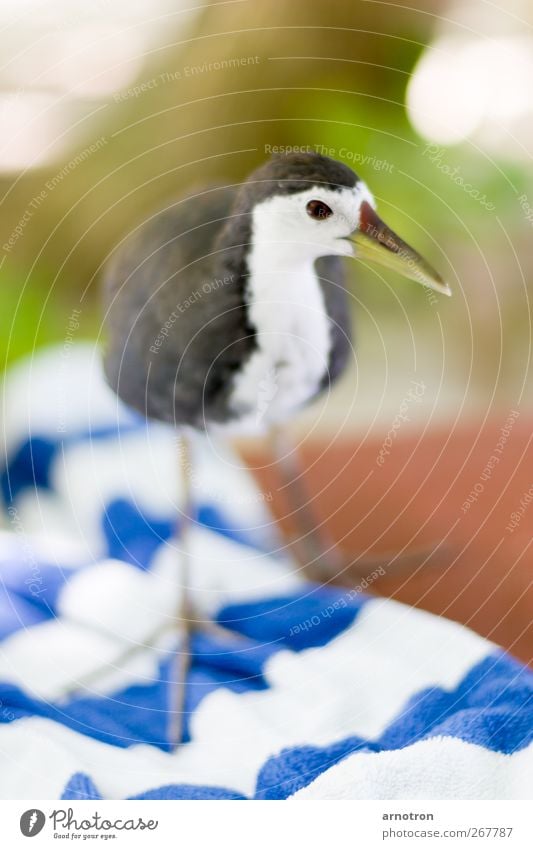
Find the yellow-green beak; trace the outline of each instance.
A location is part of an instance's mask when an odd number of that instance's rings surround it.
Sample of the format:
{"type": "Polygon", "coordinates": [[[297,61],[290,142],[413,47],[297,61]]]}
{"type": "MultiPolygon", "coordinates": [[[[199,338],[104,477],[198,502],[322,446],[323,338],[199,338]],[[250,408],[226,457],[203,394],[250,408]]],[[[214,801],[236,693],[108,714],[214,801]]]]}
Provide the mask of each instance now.
{"type": "Polygon", "coordinates": [[[351,239],[357,246],[356,258],[366,259],[392,269],[402,275],[436,291],[451,297],[452,291],[431,265],[387,226],[379,217],[373,208],[366,200],[361,203],[359,227],[351,239]]]}

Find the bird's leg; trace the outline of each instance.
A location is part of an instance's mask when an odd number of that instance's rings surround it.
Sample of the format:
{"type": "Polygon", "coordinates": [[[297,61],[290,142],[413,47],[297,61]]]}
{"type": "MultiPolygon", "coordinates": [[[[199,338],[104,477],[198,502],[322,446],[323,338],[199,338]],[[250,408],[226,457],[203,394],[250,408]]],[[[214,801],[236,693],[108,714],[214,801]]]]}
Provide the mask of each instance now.
{"type": "Polygon", "coordinates": [[[183,501],[177,538],[179,542],[179,574],[180,600],[176,616],[177,624],[181,634],[181,639],[174,653],[169,683],[168,728],[168,743],[173,750],[183,741],[184,731],[185,709],[187,678],[191,663],[192,606],[190,598],[190,529],[192,521],[193,500],[190,475],[191,467],[191,453],[188,435],[182,432],[179,438],[179,469],[182,482],[183,501]]]}
{"type": "MultiPolygon", "coordinates": [[[[385,552],[372,555],[363,555],[342,550],[329,534],[322,520],[315,513],[305,482],[305,471],[297,449],[280,425],[271,429],[269,439],[277,473],[284,491],[291,517],[298,530],[287,539],[288,545],[306,576],[314,581],[325,582],[342,577],[366,577],[371,570],[381,566],[398,572],[402,570],[409,572],[425,564],[440,547],[441,543],[407,552],[385,552]]],[[[443,548],[439,553],[445,553],[443,548]]]]}
{"type": "Polygon", "coordinates": [[[290,535],[287,542],[307,577],[316,581],[323,582],[336,577],[342,571],[345,564],[344,556],[315,513],[304,480],[304,470],[299,456],[295,447],[287,437],[282,425],[276,425],[271,429],[269,439],[277,473],[288,504],[291,516],[297,528],[297,532],[290,535]]]}
{"type": "MultiPolygon", "coordinates": [[[[190,530],[192,525],[193,507],[191,480],[191,454],[188,434],[181,433],[179,439],[179,472],[182,479],[183,502],[181,519],[176,528],[176,539],[179,544],[178,556],[179,560],[178,586],[180,597],[173,626],[166,619],[144,639],[118,650],[116,655],[110,663],[92,670],[68,683],[55,696],[65,701],[80,692],[96,687],[101,678],[109,672],[109,668],[121,670],[141,652],[148,650],[161,651],[160,640],[173,631],[179,642],[172,655],[168,685],[168,715],[166,733],[166,741],[173,750],[183,741],[187,679],[192,659],[191,638],[193,632],[200,631],[217,640],[247,642],[247,637],[242,634],[216,622],[199,617],[193,607],[190,590],[191,586],[190,575],[191,557],[190,530]]],[[[100,630],[105,637],[109,637],[108,632],[100,630]]]]}
{"type": "Polygon", "coordinates": [[[221,640],[233,640],[246,641],[246,637],[216,622],[198,617],[191,600],[191,577],[190,573],[191,559],[190,533],[194,506],[191,483],[192,456],[191,447],[188,435],[182,432],[179,437],[180,455],[179,459],[183,495],[182,514],[176,536],[179,541],[180,583],[181,594],[176,617],[176,623],[182,637],[173,655],[169,685],[168,726],[168,743],[173,750],[183,742],[185,718],[187,681],[192,659],[191,637],[194,632],[199,631],[221,640]]]}

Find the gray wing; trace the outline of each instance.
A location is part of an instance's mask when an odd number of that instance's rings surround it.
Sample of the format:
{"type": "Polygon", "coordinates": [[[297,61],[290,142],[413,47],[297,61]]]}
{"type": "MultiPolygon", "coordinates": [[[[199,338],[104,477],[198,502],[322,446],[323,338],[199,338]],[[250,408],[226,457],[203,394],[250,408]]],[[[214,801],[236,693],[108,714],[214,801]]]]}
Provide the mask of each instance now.
{"type": "Polygon", "coordinates": [[[182,199],[143,223],[117,250],[104,276],[104,298],[107,347],[104,358],[104,369],[108,382],[121,399],[147,416],[178,424],[184,423],[201,426],[204,417],[223,421],[225,393],[229,392],[233,373],[252,344],[244,310],[242,286],[230,252],[217,250],[217,238],[232,205],[234,194],[232,189],[213,186],[182,199]]]}
{"type": "Polygon", "coordinates": [[[352,335],[350,315],[349,300],[346,289],[346,277],[343,258],[334,256],[318,259],[315,266],[323,293],[331,325],[332,343],[328,372],[324,377],[321,387],[322,391],[336,381],[342,373],[348,362],[352,353],[352,335]]]}

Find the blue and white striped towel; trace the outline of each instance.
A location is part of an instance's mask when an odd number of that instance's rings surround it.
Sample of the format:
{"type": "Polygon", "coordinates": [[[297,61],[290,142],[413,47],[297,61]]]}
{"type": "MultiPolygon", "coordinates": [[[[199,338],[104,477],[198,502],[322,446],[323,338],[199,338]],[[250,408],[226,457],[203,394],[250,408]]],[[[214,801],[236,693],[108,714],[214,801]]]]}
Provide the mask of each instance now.
{"type": "Polygon", "coordinates": [[[5,505],[4,531],[0,535],[0,798],[57,799],[144,798],[273,799],[530,798],[533,791],[533,674],[492,644],[459,625],[397,603],[338,588],[321,588],[301,581],[279,552],[265,501],[233,457],[213,443],[198,440],[194,480],[199,512],[192,536],[194,599],[198,610],[239,632],[242,637],[196,634],[187,695],[187,744],[170,753],[166,741],[167,677],[176,634],[171,627],[179,591],[179,539],[172,538],[180,497],[173,431],[145,423],[121,408],[102,382],[97,351],[82,345],[48,352],[11,370],[4,391],[5,455],[0,477],[5,505]]]}

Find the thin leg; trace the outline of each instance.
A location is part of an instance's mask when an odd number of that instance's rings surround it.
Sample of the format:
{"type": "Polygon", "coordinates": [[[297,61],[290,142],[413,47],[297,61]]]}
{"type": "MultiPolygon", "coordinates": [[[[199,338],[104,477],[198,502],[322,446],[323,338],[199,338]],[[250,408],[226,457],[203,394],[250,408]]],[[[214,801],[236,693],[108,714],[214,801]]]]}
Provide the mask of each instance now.
{"type": "Polygon", "coordinates": [[[179,581],[181,593],[174,628],[165,621],[141,643],[132,644],[119,651],[111,664],[93,670],[66,685],[58,696],[65,699],[76,693],[97,685],[102,675],[106,674],[110,665],[117,669],[122,668],[141,651],[155,648],[160,639],[171,630],[179,631],[179,644],[173,654],[168,691],[168,717],[166,738],[172,748],[177,747],[183,739],[186,693],[186,684],[191,662],[191,636],[193,631],[200,631],[220,641],[247,641],[247,637],[227,627],[208,620],[201,620],[195,616],[190,596],[190,567],[191,563],[190,530],[192,523],[193,501],[190,482],[191,462],[188,436],[183,433],[180,437],[179,462],[184,494],[182,516],[176,535],[180,543],[179,562],[179,581]]]}
{"type": "Polygon", "coordinates": [[[343,551],[331,537],[313,508],[305,482],[305,470],[297,450],[282,426],[277,426],[270,431],[270,443],[278,476],[281,482],[290,512],[297,529],[287,540],[288,545],[306,576],[315,581],[326,582],[339,577],[363,577],[379,565],[398,572],[402,570],[413,572],[422,565],[438,550],[440,556],[446,552],[440,543],[408,552],[385,552],[374,555],[362,555],[343,551]]]}
{"type": "Polygon", "coordinates": [[[297,451],[281,425],[273,428],[270,433],[270,442],[278,476],[281,482],[292,517],[297,527],[297,533],[290,536],[287,542],[305,573],[311,580],[326,581],[336,577],[346,564],[346,560],[340,549],[329,535],[323,524],[315,513],[304,480],[304,470],[297,451]]]}
{"type": "Polygon", "coordinates": [[[172,750],[183,742],[184,730],[187,677],[190,669],[191,661],[192,605],[190,598],[190,532],[193,503],[190,479],[191,462],[189,441],[187,435],[182,432],[179,444],[179,462],[184,494],[179,533],[175,534],[180,543],[179,561],[181,566],[179,570],[181,590],[180,601],[176,615],[181,631],[181,640],[174,653],[169,686],[168,727],[168,741],[172,750]]]}

